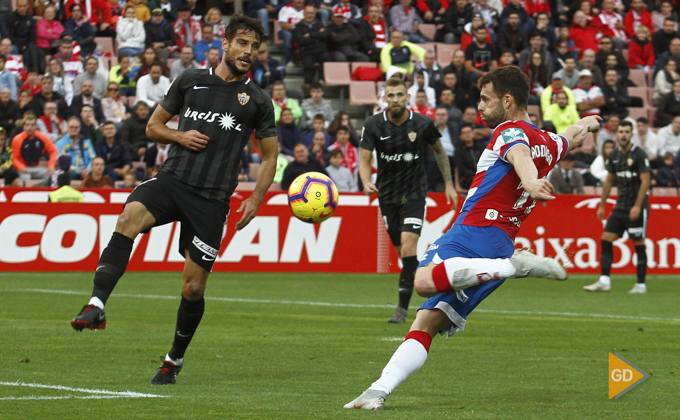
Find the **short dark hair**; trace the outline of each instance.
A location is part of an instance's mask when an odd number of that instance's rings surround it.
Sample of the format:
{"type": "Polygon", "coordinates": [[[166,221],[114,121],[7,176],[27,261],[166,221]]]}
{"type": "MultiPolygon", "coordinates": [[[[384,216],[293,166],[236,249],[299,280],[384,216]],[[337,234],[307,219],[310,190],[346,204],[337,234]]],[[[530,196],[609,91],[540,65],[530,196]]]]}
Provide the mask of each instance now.
{"type": "Polygon", "coordinates": [[[234,14],[229,20],[228,26],[225,31],[224,38],[230,42],[233,40],[237,33],[242,32],[249,33],[253,31],[261,43],[265,38],[263,25],[258,19],[239,14],[234,14]]]}
{"type": "Polygon", "coordinates": [[[2,54],[0,54],[0,60],[4,61],[5,63],[6,61],[6,57],[2,54]]]}
{"type": "Polygon", "coordinates": [[[70,173],[69,171],[65,171],[57,176],[57,186],[60,187],[67,185],[70,185],[71,177],[70,173]]]}
{"type": "Polygon", "coordinates": [[[497,68],[483,76],[480,81],[480,89],[488,84],[492,84],[494,93],[500,98],[509,93],[513,97],[515,102],[520,109],[527,109],[530,89],[530,80],[517,66],[506,66],[497,68]]]}
{"type": "Polygon", "coordinates": [[[619,123],[618,127],[630,127],[631,131],[633,130],[633,125],[631,121],[625,119],[621,119],[619,123]]]}
{"type": "Polygon", "coordinates": [[[102,127],[109,125],[114,125],[115,127],[115,123],[113,121],[109,120],[105,121],[102,125],[102,127]]]}
{"type": "Polygon", "coordinates": [[[342,150],[336,148],[336,149],[331,150],[330,155],[331,159],[332,158],[338,155],[342,157],[343,157],[343,153],[342,150]]]}
{"type": "Polygon", "coordinates": [[[389,87],[397,87],[401,86],[402,87],[406,90],[406,85],[404,81],[400,78],[396,78],[392,77],[385,82],[385,89],[389,87]]]}
{"type": "Polygon", "coordinates": [[[312,82],[309,87],[310,91],[315,89],[319,89],[323,90],[323,87],[320,82],[316,81],[312,82]]]}
{"type": "Polygon", "coordinates": [[[647,118],[643,117],[639,117],[636,121],[638,123],[649,124],[649,122],[647,118]]]}
{"type": "Polygon", "coordinates": [[[531,39],[537,37],[541,37],[542,39],[543,35],[539,32],[537,31],[533,31],[535,32],[532,32],[529,38],[531,39]]]}
{"type": "MultiPolygon", "coordinates": [[[[675,18],[671,17],[667,17],[664,19],[664,23],[668,21],[669,21],[675,24],[676,22],[675,18]]],[[[668,2],[671,3],[672,5],[672,2],[668,2]]],[[[663,1],[662,3],[664,3],[663,1]]]]}
{"type": "Polygon", "coordinates": [[[321,120],[325,121],[325,116],[323,114],[319,113],[315,115],[314,114],[313,120],[321,120]]]}
{"type": "Polygon", "coordinates": [[[350,130],[349,129],[347,126],[342,125],[337,129],[336,134],[341,131],[344,131],[349,133],[350,130]]]}

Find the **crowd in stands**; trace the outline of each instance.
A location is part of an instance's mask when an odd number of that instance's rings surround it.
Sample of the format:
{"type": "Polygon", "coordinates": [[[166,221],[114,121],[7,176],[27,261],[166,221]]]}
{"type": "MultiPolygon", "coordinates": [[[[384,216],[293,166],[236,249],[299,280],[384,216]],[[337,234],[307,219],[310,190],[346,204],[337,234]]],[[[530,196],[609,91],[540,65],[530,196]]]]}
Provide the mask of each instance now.
{"type": "MultiPolygon", "coordinates": [[[[456,191],[465,195],[476,170],[476,164],[492,133],[475,111],[480,92],[477,83],[481,76],[500,66],[519,66],[531,81],[530,106],[533,124],[558,134],[583,116],[598,115],[604,119],[602,130],[560,164],[550,175],[559,192],[582,192],[584,186],[601,186],[607,154],[616,144],[615,130],[622,118],[633,121],[635,128],[634,144],[645,149],[654,170],[654,185],[677,187],[680,170],[680,78],[676,69],[680,59],[679,4],[664,0],[450,0],[251,0],[244,3],[245,13],[263,22],[268,39],[255,54],[250,76],[255,83],[271,92],[280,146],[276,180],[284,190],[296,175],[312,169],[331,175],[341,191],[361,191],[357,176],[359,136],[348,114],[325,98],[323,63],[330,61],[374,63],[379,75],[404,78],[409,86],[409,110],[432,117],[442,136],[442,142],[454,170],[456,191]],[[302,92],[285,87],[290,68],[300,67],[304,81],[302,92]],[[439,45],[453,45],[450,63],[438,61],[439,45]],[[270,55],[274,38],[282,41],[283,62],[270,55]]],[[[116,183],[129,185],[133,176],[140,181],[152,176],[167,156],[167,146],[150,142],[144,131],[149,117],[174,79],[186,69],[214,67],[220,63],[229,10],[215,7],[208,10],[194,0],[69,0],[64,3],[40,0],[14,0],[15,7],[0,7],[0,167],[7,185],[33,180],[30,185],[57,185],[57,177],[64,172],[81,185],[101,186],[116,183]],[[58,166],[60,156],[70,156],[68,167],[58,166]],[[105,48],[107,37],[114,50],[105,48]]],[[[241,181],[253,181],[249,163],[258,163],[254,144],[243,153],[241,181]]],[[[427,155],[429,189],[440,189],[442,180],[431,153],[427,155]]],[[[379,92],[375,113],[387,109],[379,92]]]]}

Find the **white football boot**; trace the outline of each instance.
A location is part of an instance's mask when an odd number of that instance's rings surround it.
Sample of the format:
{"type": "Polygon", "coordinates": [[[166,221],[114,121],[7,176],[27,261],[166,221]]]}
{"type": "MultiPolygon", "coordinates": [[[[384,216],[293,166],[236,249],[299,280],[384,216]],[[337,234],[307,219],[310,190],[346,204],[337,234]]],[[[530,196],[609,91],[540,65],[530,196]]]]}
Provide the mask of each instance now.
{"type": "Polygon", "coordinates": [[[533,278],[542,278],[563,281],[567,279],[568,275],[563,267],[555,259],[546,257],[538,257],[527,249],[516,250],[510,260],[517,272],[511,277],[520,278],[528,277],[533,278]]]}
{"type": "Polygon", "coordinates": [[[359,397],[345,405],[344,404],[344,408],[351,409],[379,410],[383,409],[384,401],[387,396],[387,392],[381,391],[368,389],[362,393],[359,397]]]}
{"type": "Polygon", "coordinates": [[[608,277],[602,275],[598,281],[590,285],[582,287],[584,290],[590,292],[611,292],[611,282],[608,277]]]}
{"type": "Polygon", "coordinates": [[[646,284],[644,283],[636,283],[634,287],[627,293],[632,294],[643,294],[647,293],[646,284]]]}

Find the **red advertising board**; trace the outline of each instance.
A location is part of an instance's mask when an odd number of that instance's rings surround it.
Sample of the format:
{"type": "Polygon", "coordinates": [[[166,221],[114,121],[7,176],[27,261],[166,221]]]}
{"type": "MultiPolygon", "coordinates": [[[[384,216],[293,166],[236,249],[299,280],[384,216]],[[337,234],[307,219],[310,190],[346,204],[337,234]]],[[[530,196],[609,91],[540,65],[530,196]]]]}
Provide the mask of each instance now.
{"type": "MultiPolygon", "coordinates": [[[[389,241],[375,197],[369,198],[361,194],[341,194],[338,210],[333,217],[319,225],[306,224],[292,217],[287,206],[285,193],[269,193],[256,218],[244,230],[236,231],[234,226],[240,215],[233,213],[229,220],[214,271],[307,272],[350,272],[373,273],[399,272],[398,259],[389,241]]],[[[90,271],[95,269],[101,251],[106,245],[115,227],[117,217],[129,192],[118,190],[85,190],[86,204],[47,204],[47,190],[0,189],[0,271],[90,271]]],[[[557,256],[571,273],[599,273],[599,237],[604,225],[594,216],[600,197],[562,195],[553,201],[539,204],[522,226],[516,242],[518,247],[531,247],[538,255],[557,256]]],[[[652,197],[647,239],[649,273],[675,274],[680,267],[680,225],[676,222],[680,213],[680,197],[652,197]]],[[[153,228],[148,235],[140,235],[136,240],[128,271],[181,271],[184,258],[178,253],[179,225],[175,223],[153,228]]],[[[418,254],[422,255],[429,245],[450,227],[456,215],[446,203],[444,194],[431,194],[428,198],[427,214],[418,248],[418,254]]],[[[635,273],[634,249],[631,241],[615,241],[614,272],[635,273]]],[[[236,192],[232,198],[232,208],[236,209],[250,192],[236,192]]],[[[609,211],[615,201],[610,200],[609,211]]]]}

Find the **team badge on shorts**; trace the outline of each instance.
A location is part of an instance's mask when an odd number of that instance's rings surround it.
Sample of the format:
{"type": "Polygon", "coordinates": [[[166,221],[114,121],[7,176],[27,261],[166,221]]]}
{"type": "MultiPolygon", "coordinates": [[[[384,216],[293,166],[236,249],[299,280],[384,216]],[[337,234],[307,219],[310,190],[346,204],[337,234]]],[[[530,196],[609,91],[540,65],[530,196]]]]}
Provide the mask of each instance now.
{"type": "Polygon", "coordinates": [[[413,131],[408,133],[408,137],[411,142],[413,142],[415,141],[417,137],[417,133],[413,131]]]}
{"type": "Polygon", "coordinates": [[[250,96],[244,92],[237,94],[238,100],[240,104],[240,105],[244,106],[249,102],[250,96]]]}

